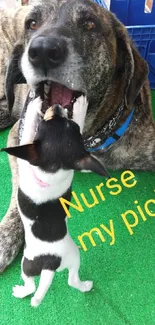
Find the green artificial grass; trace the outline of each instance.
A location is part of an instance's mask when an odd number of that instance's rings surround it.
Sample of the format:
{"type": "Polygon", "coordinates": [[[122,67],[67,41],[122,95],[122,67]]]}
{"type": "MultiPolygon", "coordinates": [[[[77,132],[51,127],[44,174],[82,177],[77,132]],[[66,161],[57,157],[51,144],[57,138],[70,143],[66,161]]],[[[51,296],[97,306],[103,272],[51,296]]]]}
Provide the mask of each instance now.
{"type": "MultiPolygon", "coordinates": [[[[68,223],[71,234],[78,246],[80,246],[81,260],[80,277],[84,280],[93,279],[95,288],[89,293],[81,293],[67,285],[67,270],[56,274],[53,283],[41,305],[35,310],[30,305],[30,297],[21,300],[12,297],[12,287],[16,284],[22,284],[20,273],[20,264],[22,252],[0,277],[0,325],[53,325],[90,325],[98,324],[105,325],[155,325],[155,319],[155,204],[155,173],[141,172],[134,172],[134,177],[122,184],[122,178],[130,175],[119,172],[111,172],[111,176],[116,179],[106,184],[106,180],[94,174],[86,174],[76,173],[73,186],[73,190],[80,202],[78,207],[84,212],[78,212],[74,207],[70,209],[70,216],[68,223]],[[81,193],[83,193],[89,204],[93,204],[95,198],[97,204],[88,208],[83,201],[81,193]],[[95,187],[103,183],[100,195],[95,187]],[[89,231],[92,235],[91,242],[88,236],[89,231]],[[115,188],[107,188],[115,184],[115,188]],[[91,193],[97,197],[92,198],[91,193]],[[80,236],[87,232],[84,237],[80,236]]],[[[11,174],[9,168],[7,155],[1,152],[0,157],[0,220],[7,210],[9,204],[11,192],[11,174]]],[[[6,146],[8,131],[0,133],[0,147],[6,146]]],[[[155,112],[155,92],[152,92],[152,98],[155,112]]],[[[77,205],[74,197],[72,203],[77,205]]]]}

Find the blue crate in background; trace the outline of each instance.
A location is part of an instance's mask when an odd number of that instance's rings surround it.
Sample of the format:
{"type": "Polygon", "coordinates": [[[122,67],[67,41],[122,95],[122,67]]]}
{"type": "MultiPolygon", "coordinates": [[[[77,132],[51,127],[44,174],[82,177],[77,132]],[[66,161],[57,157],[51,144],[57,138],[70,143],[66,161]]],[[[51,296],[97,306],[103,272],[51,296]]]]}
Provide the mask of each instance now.
{"type": "Polygon", "coordinates": [[[106,9],[107,9],[107,6],[103,0],[94,0],[94,2],[95,2],[102,6],[106,9]]]}
{"type": "MultiPolygon", "coordinates": [[[[110,10],[115,13],[118,18],[127,28],[129,34],[135,43],[142,57],[147,61],[149,68],[149,77],[150,85],[151,89],[155,89],[155,24],[155,0],[154,0],[151,13],[144,13],[145,4],[145,0],[111,0],[110,10]]],[[[100,0],[98,1],[94,1],[100,4],[104,7],[106,7],[104,1],[100,0]]]]}
{"type": "Polygon", "coordinates": [[[114,12],[119,19],[123,24],[127,26],[148,25],[154,25],[155,23],[155,1],[153,1],[153,5],[151,13],[146,13],[144,12],[145,8],[145,0],[111,0],[110,9],[113,13],[114,12]]]}
{"type": "Polygon", "coordinates": [[[149,77],[150,85],[151,89],[155,89],[155,25],[149,25],[145,26],[127,26],[127,27],[129,34],[135,43],[139,51],[142,56],[147,62],[149,66],[149,77]]]}

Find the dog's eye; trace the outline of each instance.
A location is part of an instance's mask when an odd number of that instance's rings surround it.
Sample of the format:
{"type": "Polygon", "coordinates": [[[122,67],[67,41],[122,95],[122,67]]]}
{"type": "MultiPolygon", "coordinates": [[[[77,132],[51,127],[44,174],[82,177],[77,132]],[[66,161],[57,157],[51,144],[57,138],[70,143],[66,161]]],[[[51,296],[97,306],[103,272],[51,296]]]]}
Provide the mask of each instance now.
{"type": "Polygon", "coordinates": [[[83,27],[88,31],[94,30],[96,27],[95,23],[93,21],[89,20],[88,20],[83,23],[83,27]]]}
{"type": "Polygon", "coordinates": [[[26,25],[27,29],[32,30],[37,30],[39,26],[38,22],[34,20],[30,19],[32,20],[27,21],[26,25]]]}

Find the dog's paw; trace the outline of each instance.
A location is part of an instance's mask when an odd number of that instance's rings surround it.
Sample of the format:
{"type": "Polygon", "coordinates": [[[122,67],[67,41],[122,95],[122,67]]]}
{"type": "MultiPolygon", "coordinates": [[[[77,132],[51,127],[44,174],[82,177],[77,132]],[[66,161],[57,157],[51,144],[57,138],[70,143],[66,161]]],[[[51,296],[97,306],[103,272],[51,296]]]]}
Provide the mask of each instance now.
{"type": "Polygon", "coordinates": [[[73,119],[80,127],[80,128],[81,134],[84,126],[84,124],[85,118],[88,106],[88,102],[86,97],[82,95],[81,96],[77,98],[73,105],[73,119]]]}
{"type": "Polygon", "coordinates": [[[78,105],[78,109],[80,106],[81,109],[86,108],[87,110],[88,105],[88,101],[86,96],[82,95],[80,96],[76,99],[76,100],[74,105],[78,105]]]}
{"type": "Polygon", "coordinates": [[[93,281],[82,281],[79,289],[80,289],[81,292],[89,292],[93,287],[93,281]]]}
{"type": "Polygon", "coordinates": [[[32,294],[35,290],[34,288],[30,288],[20,285],[22,286],[17,285],[13,287],[13,290],[12,295],[17,298],[21,298],[21,299],[27,296],[32,294]]]}
{"type": "Polygon", "coordinates": [[[88,292],[92,289],[93,285],[93,281],[80,281],[80,279],[77,281],[73,281],[73,279],[69,279],[68,284],[72,287],[77,289],[82,292],[88,292]]]}
{"type": "Polygon", "coordinates": [[[31,306],[36,308],[37,307],[40,305],[41,301],[39,299],[35,298],[35,296],[31,298],[31,306]]]}
{"type": "Polygon", "coordinates": [[[25,288],[26,287],[17,285],[15,286],[14,286],[12,290],[13,290],[12,293],[13,296],[17,298],[24,298],[26,295],[25,288]]]}

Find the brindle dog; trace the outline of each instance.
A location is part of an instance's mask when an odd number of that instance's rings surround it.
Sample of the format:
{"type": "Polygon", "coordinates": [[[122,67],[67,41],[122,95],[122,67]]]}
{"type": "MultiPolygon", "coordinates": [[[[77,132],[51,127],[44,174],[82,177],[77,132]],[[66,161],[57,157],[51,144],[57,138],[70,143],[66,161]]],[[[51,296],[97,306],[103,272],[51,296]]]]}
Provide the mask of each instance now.
{"type": "MultiPolygon", "coordinates": [[[[104,141],[110,135],[114,135],[116,130],[124,123],[134,107],[134,112],[130,124],[124,134],[112,144],[104,149],[95,152],[109,169],[130,169],[155,171],[155,126],[152,115],[149,84],[147,79],[148,69],[146,62],[142,59],[129,37],[125,27],[118,21],[114,15],[89,0],[82,0],[54,1],[50,0],[42,5],[34,7],[26,19],[25,26],[25,42],[15,49],[14,53],[19,62],[12,75],[8,68],[7,85],[8,100],[10,111],[13,104],[13,85],[17,80],[15,71],[19,74],[20,70],[30,86],[34,91],[34,96],[40,94],[45,102],[43,88],[46,83],[52,87],[48,91],[48,103],[52,104],[56,89],[61,92],[58,96],[61,105],[67,98],[71,116],[72,114],[72,100],[81,92],[86,95],[89,103],[85,121],[83,136],[85,140],[86,146],[96,147],[95,143],[104,141]],[[65,98],[61,95],[65,91],[65,98]]],[[[13,195],[10,207],[0,227],[0,266],[2,271],[12,261],[18,252],[22,242],[22,228],[16,206],[15,193],[18,185],[17,176],[17,167],[15,159],[11,157],[13,176],[13,195]]],[[[16,145],[18,141],[17,125],[11,130],[7,146],[16,145]]],[[[12,70],[14,65],[12,60],[10,64],[12,70]]]]}
{"type": "MultiPolygon", "coordinates": [[[[7,67],[11,53],[16,42],[23,37],[24,33],[24,22],[30,8],[26,7],[18,7],[20,8],[7,10],[8,9],[0,9],[0,130],[14,124],[20,116],[22,107],[23,107],[25,99],[25,94],[27,90],[27,85],[17,85],[15,91],[16,93],[14,105],[10,114],[7,107],[7,103],[5,93],[5,78],[7,67]]],[[[22,82],[21,76],[18,77],[18,83],[22,82]]]]}

